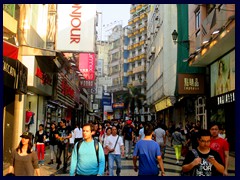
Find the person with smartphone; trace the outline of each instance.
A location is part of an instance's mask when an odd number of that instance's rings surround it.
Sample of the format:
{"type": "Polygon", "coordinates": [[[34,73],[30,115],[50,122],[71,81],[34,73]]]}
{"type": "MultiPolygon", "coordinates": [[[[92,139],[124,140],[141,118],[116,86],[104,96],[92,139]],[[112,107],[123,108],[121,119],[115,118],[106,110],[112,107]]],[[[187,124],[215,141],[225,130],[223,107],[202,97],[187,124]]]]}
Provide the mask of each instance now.
{"type": "Polygon", "coordinates": [[[185,158],[182,165],[182,172],[186,172],[190,171],[195,173],[189,173],[193,176],[222,176],[224,171],[224,168],[222,160],[219,154],[215,151],[211,149],[210,150],[211,135],[209,131],[203,129],[199,131],[199,135],[197,139],[199,144],[197,148],[196,149],[196,153],[194,154],[193,150],[188,152],[188,153],[185,158]]]}

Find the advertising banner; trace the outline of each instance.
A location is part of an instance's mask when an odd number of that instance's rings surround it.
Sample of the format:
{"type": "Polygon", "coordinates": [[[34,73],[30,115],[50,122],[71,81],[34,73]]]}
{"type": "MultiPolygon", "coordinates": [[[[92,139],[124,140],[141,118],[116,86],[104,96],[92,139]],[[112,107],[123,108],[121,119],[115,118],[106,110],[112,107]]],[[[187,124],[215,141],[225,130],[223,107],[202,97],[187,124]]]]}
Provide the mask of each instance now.
{"type": "Polygon", "coordinates": [[[91,81],[95,80],[95,54],[93,53],[80,53],[79,56],[79,70],[82,74],[85,79],[89,81],[91,81]]]}
{"type": "Polygon", "coordinates": [[[96,4],[58,4],[57,9],[58,24],[56,40],[56,50],[63,51],[67,51],[88,52],[94,52],[95,36],[95,26],[96,8],[96,4]]]}
{"type": "Polygon", "coordinates": [[[228,54],[223,57],[219,60],[211,65],[210,70],[211,68],[211,97],[215,96],[229,92],[233,90],[235,90],[235,49],[228,54]]]}

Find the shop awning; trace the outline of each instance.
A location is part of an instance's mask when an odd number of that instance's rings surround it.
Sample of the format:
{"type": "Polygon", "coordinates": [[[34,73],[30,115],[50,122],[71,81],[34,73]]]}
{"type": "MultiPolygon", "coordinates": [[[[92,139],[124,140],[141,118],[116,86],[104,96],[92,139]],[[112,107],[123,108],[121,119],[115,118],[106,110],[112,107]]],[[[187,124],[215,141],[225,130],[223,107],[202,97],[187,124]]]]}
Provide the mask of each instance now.
{"type": "Polygon", "coordinates": [[[19,48],[16,46],[12,44],[5,41],[3,41],[3,56],[8,57],[13,59],[18,60],[18,54],[19,48]]]}
{"type": "Polygon", "coordinates": [[[168,97],[155,104],[155,106],[156,112],[160,111],[169,107],[173,106],[173,104],[170,98],[171,97],[168,97]]]}

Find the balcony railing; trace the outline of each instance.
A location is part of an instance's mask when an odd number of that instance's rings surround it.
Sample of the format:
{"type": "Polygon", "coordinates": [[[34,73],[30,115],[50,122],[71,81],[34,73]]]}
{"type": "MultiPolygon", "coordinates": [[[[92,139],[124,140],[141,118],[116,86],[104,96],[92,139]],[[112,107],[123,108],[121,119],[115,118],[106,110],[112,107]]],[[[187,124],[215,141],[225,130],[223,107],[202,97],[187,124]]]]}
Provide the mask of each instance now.
{"type": "Polygon", "coordinates": [[[136,10],[138,10],[142,8],[142,4],[136,6],[136,10]]]}
{"type": "Polygon", "coordinates": [[[141,65],[143,66],[140,66],[133,68],[133,74],[141,72],[146,71],[146,69],[145,65],[141,65]]]}

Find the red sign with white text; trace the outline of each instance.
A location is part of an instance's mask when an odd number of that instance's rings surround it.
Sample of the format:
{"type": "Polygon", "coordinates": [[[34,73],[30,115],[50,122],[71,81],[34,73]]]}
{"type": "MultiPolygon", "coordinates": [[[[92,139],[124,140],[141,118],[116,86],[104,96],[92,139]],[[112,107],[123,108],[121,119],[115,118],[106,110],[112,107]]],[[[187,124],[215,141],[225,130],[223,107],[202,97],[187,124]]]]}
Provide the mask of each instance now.
{"type": "Polygon", "coordinates": [[[87,80],[91,80],[89,81],[95,80],[95,54],[93,53],[80,53],[79,56],[79,69],[80,71],[83,75],[86,81],[87,80]]]}

